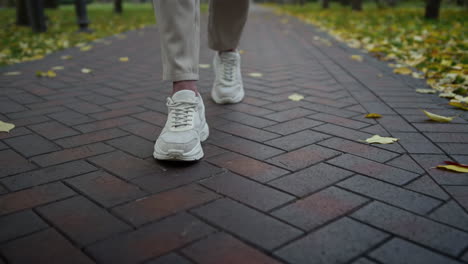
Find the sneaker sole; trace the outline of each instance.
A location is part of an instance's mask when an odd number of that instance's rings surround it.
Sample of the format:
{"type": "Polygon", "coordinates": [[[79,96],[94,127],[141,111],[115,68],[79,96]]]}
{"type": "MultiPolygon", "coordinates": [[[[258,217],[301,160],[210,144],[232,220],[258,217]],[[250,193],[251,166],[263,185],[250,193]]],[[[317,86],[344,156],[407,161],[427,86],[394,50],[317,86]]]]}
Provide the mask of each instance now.
{"type": "Polygon", "coordinates": [[[212,98],[215,103],[220,104],[233,104],[238,103],[242,101],[245,95],[245,93],[243,88],[241,88],[241,92],[234,97],[218,97],[214,91],[214,88],[212,88],[211,95],[212,98]]]}
{"type": "MultiPolygon", "coordinates": [[[[204,154],[202,147],[199,142],[193,149],[185,153],[181,152],[182,151],[175,150],[167,152],[162,151],[156,146],[153,153],[153,157],[158,160],[164,160],[187,161],[194,161],[199,160],[203,158],[204,154]]],[[[200,141],[203,142],[208,138],[209,134],[209,128],[206,122],[204,127],[200,133],[200,141]]]]}

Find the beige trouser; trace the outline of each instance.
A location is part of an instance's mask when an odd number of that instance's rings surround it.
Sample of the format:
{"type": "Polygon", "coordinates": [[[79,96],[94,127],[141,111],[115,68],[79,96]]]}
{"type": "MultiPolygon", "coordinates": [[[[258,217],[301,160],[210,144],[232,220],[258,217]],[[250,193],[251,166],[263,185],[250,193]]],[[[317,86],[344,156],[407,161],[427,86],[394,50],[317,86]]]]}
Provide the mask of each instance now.
{"type": "MultiPolygon", "coordinates": [[[[200,45],[200,17],[199,0],[153,0],[155,5],[155,10],[158,28],[160,34],[163,70],[163,79],[172,81],[191,80],[198,80],[199,53],[200,45]]],[[[227,50],[237,48],[243,28],[246,22],[249,4],[249,0],[210,0],[210,6],[208,28],[208,35],[209,47],[214,50],[219,51],[227,50]]]]}

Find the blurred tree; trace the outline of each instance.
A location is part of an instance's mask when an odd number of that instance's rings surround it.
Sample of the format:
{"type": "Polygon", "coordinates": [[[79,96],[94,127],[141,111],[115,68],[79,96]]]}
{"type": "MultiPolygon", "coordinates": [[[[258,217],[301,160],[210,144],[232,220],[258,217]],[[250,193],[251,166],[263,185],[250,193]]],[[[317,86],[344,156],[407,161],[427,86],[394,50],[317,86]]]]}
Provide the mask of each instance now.
{"type": "Polygon", "coordinates": [[[426,0],[425,17],[427,19],[438,19],[440,10],[441,0],[426,0]]]}
{"type": "Polygon", "coordinates": [[[398,1],[399,0],[388,0],[386,1],[390,7],[395,7],[397,5],[398,1]]]}
{"type": "Polygon", "coordinates": [[[16,24],[22,26],[28,26],[29,24],[29,18],[27,10],[26,0],[17,0],[16,3],[16,24]]]}
{"type": "Polygon", "coordinates": [[[329,7],[329,0],[322,0],[322,8],[324,9],[328,9],[329,7]]]}
{"type": "Polygon", "coordinates": [[[352,10],[357,11],[362,11],[362,0],[351,0],[351,6],[352,10]]]}
{"type": "Polygon", "coordinates": [[[58,0],[45,0],[44,3],[44,7],[47,8],[58,8],[59,5],[58,0]]]}
{"type": "Polygon", "coordinates": [[[122,4],[122,0],[114,0],[114,12],[120,14],[122,14],[123,9],[122,4]]]}
{"type": "Polygon", "coordinates": [[[350,0],[339,0],[340,4],[346,6],[350,5],[350,0]]]}

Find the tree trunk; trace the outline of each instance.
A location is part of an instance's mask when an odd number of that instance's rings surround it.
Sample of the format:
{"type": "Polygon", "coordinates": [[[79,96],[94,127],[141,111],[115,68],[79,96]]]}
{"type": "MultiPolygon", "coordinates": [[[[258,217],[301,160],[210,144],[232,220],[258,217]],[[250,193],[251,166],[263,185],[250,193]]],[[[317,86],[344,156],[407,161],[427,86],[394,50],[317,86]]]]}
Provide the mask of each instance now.
{"type": "Polygon", "coordinates": [[[47,8],[51,8],[55,9],[58,8],[59,4],[58,5],[58,0],[45,0],[44,3],[44,7],[47,8]]]}
{"type": "Polygon", "coordinates": [[[339,0],[340,4],[342,4],[344,6],[348,6],[350,4],[350,0],[339,0]]]}
{"type": "Polygon", "coordinates": [[[123,9],[122,4],[122,0],[114,0],[114,12],[120,14],[122,14],[123,9]]]}
{"type": "Polygon", "coordinates": [[[428,19],[438,19],[439,15],[440,6],[441,4],[441,0],[426,0],[425,18],[428,19]]]}
{"type": "Polygon", "coordinates": [[[20,26],[28,26],[30,23],[28,14],[27,9],[26,0],[17,0],[16,3],[16,24],[20,26]]]}
{"type": "Polygon", "coordinates": [[[324,9],[328,9],[329,7],[329,0],[322,0],[322,8],[324,9]]]}
{"type": "Polygon", "coordinates": [[[351,6],[352,10],[357,11],[362,11],[362,0],[351,0],[351,6]]]}

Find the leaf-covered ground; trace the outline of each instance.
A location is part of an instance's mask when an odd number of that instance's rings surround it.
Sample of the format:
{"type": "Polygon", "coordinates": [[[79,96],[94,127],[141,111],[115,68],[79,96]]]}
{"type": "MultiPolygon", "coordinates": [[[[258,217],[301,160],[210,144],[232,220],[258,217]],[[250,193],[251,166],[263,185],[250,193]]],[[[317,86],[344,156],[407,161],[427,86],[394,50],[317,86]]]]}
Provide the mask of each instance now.
{"type": "Polygon", "coordinates": [[[77,33],[76,17],[73,5],[64,5],[57,9],[47,9],[46,14],[48,18],[48,32],[39,34],[32,33],[31,29],[27,27],[20,27],[15,25],[15,9],[0,9],[0,21],[2,21],[0,32],[0,65],[12,64],[24,61],[39,59],[48,54],[54,51],[78,45],[85,48],[84,43],[106,36],[112,35],[138,28],[155,23],[154,13],[151,4],[135,4],[125,3],[124,7],[124,11],[122,15],[114,14],[112,5],[108,4],[92,4],[88,5],[88,17],[91,22],[90,27],[94,32],[90,34],[82,33],[77,33]]]}
{"type": "Polygon", "coordinates": [[[395,73],[411,75],[415,78],[425,78],[431,87],[441,93],[441,97],[454,98],[458,95],[455,101],[462,101],[468,109],[468,99],[467,95],[468,81],[468,50],[467,27],[466,23],[468,15],[467,9],[452,7],[442,9],[439,21],[428,21],[423,18],[424,6],[403,7],[379,9],[371,5],[365,5],[363,12],[352,12],[349,7],[333,5],[327,10],[322,9],[318,3],[303,6],[293,5],[271,5],[281,14],[291,14],[326,31],[340,41],[347,43],[350,47],[362,49],[382,60],[389,62],[389,66],[395,68],[395,73]]]}

